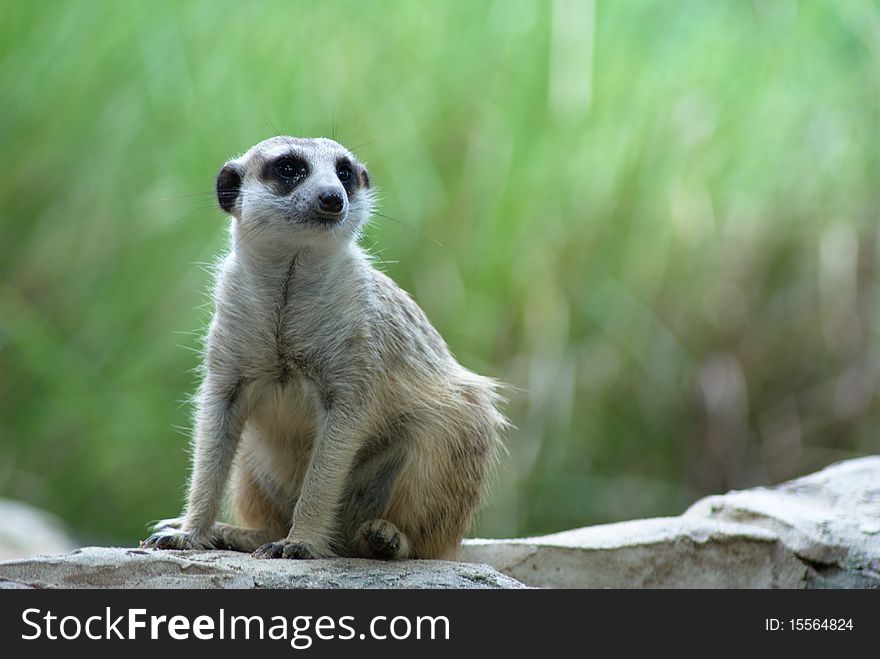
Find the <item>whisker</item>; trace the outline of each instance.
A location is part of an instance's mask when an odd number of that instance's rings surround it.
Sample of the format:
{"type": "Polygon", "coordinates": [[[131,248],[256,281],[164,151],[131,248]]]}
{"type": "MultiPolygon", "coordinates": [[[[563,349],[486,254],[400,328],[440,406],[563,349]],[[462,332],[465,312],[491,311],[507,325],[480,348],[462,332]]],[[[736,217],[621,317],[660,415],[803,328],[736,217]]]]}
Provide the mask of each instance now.
{"type": "Polygon", "coordinates": [[[388,269],[388,264],[382,256],[380,250],[376,249],[376,242],[372,241],[367,235],[363,234],[360,237],[368,243],[368,252],[376,256],[382,263],[386,272],[388,269]]]}
{"type": "Polygon", "coordinates": [[[262,222],[256,224],[242,235],[238,241],[234,241],[232,248],[233,250],[242,248],[243,247],[254,240],[267,226],[267,224],[262,222]]]}
{"type": "Polygon", "coordinates": [[[442,243],[428,234],[425,233],[418,230],[406,223],[376,210],[373,210],[371,214],[391,221],[419,234],[421,237],[429,240],[439,247],[443,247],[442,243]]]}
{"type": "Polygon", "coordinates": [[[195,197],[215,196],[216,192],[213,190],[206,190],[197,192],[178,195],[162,198],[165,200],[174,200],[185,199],[195,197]]]}
{"type": "Polygon", "coordinates": [[[370,140],[366,141],[354,146],[350,147],[349,146],[349,150],[353,152],[361,148],[375,143],[380,140],[377,138],[370,140]]]}
{"type": "Polygon", "coordinates": [[[263,115],[263,118],[268,127],[273,133],[275,135],[279,135],[281,134],[277,127],[276,127],[268,116],[269,115],[263,115]]]}

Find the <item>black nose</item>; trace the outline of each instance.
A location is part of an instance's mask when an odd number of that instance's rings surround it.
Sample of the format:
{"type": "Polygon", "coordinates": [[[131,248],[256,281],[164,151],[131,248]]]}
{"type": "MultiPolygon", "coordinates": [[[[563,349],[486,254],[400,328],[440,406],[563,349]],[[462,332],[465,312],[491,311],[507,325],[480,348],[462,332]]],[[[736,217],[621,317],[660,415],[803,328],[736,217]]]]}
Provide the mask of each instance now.
{"type": "Polygon", "coordinates": [[[344,205],[344,201],[340,193],[336,191],[331,190],[329,191],[323,191],[318,194],[318,203],[319,207],[322,212],[337,214],[341,212],[344,205]]]}

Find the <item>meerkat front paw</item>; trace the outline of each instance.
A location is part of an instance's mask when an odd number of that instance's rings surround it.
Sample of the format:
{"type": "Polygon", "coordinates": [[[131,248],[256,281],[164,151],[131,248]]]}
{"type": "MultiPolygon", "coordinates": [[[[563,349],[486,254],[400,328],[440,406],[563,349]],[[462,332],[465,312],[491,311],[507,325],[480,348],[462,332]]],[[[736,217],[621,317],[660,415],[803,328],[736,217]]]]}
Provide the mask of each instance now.
{"type": "Polygon", "coordinates": [[[407,558],[410,554],[410,539],[392,523],[382,519],[374,519],[364,522],[359,528],[356,535],[355,542],[359,555],[365,558],[372,558],[384,560],[391,560],[407,558]]]}
{"type": "Polygon", "coordinates": [[[326,551],[322,551],[312,544],[300,542],[291,542],[283,539],[283,541],[266,543],[253,552],[253,556],[260,559],[273,558],[298,559],[313,559],[329,557],[333,556],[332,552],[326,551]]]}
{"type": "Polygon", "coordinates": [[[212,549],[211,542],[197,538],[190,533],[169,527],[165,527],[155,532],[139,544],[143,548],[149,548],[169,550],[212,549]]]}

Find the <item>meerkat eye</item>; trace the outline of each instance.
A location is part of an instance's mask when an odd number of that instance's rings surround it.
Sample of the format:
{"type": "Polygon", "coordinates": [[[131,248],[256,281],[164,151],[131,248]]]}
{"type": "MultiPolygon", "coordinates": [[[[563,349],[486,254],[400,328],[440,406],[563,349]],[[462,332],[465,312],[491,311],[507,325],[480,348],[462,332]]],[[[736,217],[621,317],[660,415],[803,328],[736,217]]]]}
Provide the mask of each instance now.
{"type": "Polygon", "coordinates": [[[346,164],[342,164],[337,167],[337,175],[339,179],[342,183],[348,183],[352,178],[353,173],[350,165],[346,164]]]}
{"type": "Polygon", "coordinates": [[[304,178],[308,173],[307,167],[304,163],[291,158],[280,158],[274,165],[275,172],[281,177],[287,179],[293,179],[304,178]]]}

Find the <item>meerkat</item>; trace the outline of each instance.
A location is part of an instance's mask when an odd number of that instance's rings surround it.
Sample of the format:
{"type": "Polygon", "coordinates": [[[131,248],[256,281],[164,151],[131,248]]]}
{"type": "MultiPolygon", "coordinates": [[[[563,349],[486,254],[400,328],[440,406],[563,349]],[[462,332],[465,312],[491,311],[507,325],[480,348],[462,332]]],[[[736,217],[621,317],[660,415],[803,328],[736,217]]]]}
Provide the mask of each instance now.
{"type": "Polygon", "coordinates": [[[205,341],[202,382],[196,397],[193,465],[183,516],[158,523],[142,546],[161,549],[220,548],[251,552],[258,558],[315,558],[341,556],[386,559],[452,557],[480,503],[508,421],[499,410],[498,382],[463,368],[413,299],[373,265],[356,241],[376,202],[367,169],[349,150],[333,140],[279,136],[260,142],[242,156],[225,163],[215,181],[218,206],[231,216],[231,248],[220,266],[214,292],[215,310],[205,341]],[[217,523],[228,482],[238,526],[217,523]]]}

